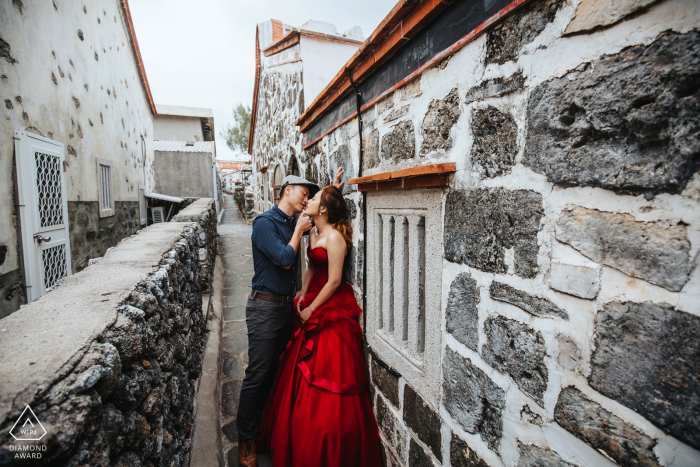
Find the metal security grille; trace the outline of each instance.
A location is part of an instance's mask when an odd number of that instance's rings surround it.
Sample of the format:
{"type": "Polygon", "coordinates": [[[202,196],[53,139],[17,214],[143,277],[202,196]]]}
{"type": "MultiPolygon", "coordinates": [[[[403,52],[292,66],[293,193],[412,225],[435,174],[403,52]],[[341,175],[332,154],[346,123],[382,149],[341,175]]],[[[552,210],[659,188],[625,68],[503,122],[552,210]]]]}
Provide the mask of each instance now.
{"type": "Polygon", "coordinates": [[[61,186],[61,162],[59,157],[45,154],[36,151],[34,154],[37,169],[36,174],[36,178],[38,193],[38,204],[41,227],[61,225],[64,221],[62,191],[61,186]]]}
{"type": "Polygon", "coordinates": [[[421,359],[425,348],[425,217],[421,215],[407,215],[379,214],[380,222],[376,231],[375,241],[378,247],[377,258],[380,264],[376,275],[378,296],[377,328],[382,331],[386,339],[393,343],[396,349],[415,359],[421,359]]]}
{"type": "Polygon", "coordinates": [[[100,200],[101,204],[101,209],[106,210],[111,208],[111,201],[112,197],[111,188],[111,166],[101,165],[100,164],[99,169],[100,184],[101,194],[102,195],[100,200]]]}
{"type": "Polygon", "coordinates": [[[48,289],[52,287],[60,280],[67,276],[66,266],[65,245],[59,245],[42,250],[42,256],[44,271],[45,288],[48,289]]]}

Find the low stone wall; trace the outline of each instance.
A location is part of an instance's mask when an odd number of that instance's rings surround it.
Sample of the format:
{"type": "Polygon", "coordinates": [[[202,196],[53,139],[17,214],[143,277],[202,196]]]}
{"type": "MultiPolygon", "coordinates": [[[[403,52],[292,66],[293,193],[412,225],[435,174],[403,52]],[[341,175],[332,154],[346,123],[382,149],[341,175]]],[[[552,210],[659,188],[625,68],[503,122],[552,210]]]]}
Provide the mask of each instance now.
{"type": "Polygon", "coordinates": [[[244,217],[248,223],[252,222],[252,221],[256,214],[255,212],[254,199],[253,187],[244,185],[245,186],[236,188],[236,192],[238,195],[238,203],[239,209],[244,217]]]}
{"type": "Polygon", "coordinates": [[[181,212],[172,222],[155,224],[124,240],[99,261],[65,280],[59,287],[0,321],[0,415],[0,432],[4,441],[0,448],[0,465],[59,465],[172,466],[187,465],[194,417],[193,405],[206,337],[206,311],[202,309],[202,294],[213,266],[216,246],[216,217],[213,212],[213,199],[197,201],[181,212]],[[26,421],[28,417],[33,422],[36,435],[20,432],[30,426],[26,421]],[[41,438],[37,440],[18,441],[14,438],[41,438]]]}

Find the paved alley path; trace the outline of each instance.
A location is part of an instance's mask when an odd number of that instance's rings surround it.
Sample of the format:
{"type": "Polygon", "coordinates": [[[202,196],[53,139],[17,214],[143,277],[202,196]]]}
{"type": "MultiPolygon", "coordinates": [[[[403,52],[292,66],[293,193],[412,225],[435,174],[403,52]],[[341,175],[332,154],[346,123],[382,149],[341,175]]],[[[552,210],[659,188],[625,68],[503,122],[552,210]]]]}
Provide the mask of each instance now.
{"type": "MultiPolygon", "coordinates": [[[[246,297],[249,292],[254,271],[250,238],[253,227],[246,224],[232,196],[225,195],[226,202],[224,215],[218,228],[219,236],[219,251],[223,264],[225,280],[224,287],[223,330],[221,348],[222,372],[220,376],[221,412],[221,420],[223,436],[223,454],[227,467],[238,467],[238,454],[236,420],[241,383],[248,360],[247,350],[248,346],[245,312],[246,297]]],[[[269,456],[265,455],[259,457],[259,467],[273,466],[269,456]]]]}

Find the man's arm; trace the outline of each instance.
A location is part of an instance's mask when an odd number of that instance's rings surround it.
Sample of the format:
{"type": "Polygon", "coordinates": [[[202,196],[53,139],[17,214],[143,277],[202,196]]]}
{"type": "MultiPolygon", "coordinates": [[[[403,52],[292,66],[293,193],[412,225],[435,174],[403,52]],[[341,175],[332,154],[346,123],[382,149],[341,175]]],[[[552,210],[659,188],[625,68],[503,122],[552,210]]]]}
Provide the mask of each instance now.
{"type": "Polygon", "coordinates": [[[274,264],[288,270],[294,263],[299,241],[301,235],[299,233],[296,241],[296,246],[293,245],[298,230],[297,228],[289,244],[285,245],[279,235],[273,222],[267,218],[261,217],[256,220],[252,237],[253,242],[274,264]]]}

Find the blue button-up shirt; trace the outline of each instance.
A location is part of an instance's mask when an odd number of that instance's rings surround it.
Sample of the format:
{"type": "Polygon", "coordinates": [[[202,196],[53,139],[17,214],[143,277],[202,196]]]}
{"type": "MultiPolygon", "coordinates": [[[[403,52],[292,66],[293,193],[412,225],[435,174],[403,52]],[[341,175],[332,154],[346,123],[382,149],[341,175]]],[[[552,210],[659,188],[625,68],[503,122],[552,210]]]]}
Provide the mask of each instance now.
{"type": "Polygon", "coordinates": [[[297,272],[297,257],[292,246],[288,245],[293,235],[296,225],[296,219],[288,215],[275,204],[271,209],[257,216],[253,222],[253,229],[251,237],[254,263],[254,274],[251,287],[259,292],[285,296],[294,295],[295,291],[297,272]]]}

